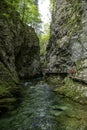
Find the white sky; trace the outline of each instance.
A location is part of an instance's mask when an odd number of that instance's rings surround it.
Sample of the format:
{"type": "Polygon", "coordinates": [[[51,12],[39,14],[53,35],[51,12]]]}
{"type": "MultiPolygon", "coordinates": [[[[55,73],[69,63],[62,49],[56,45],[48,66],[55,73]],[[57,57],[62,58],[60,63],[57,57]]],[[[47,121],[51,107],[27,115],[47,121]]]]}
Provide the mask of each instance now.
{"type": "MultiPolygon", "coordinates": [[[[51,15],[49,10],[50,4],[50,0],[38,0],[39,10],[39,11],[41,15],[41,19],[43,23],[43,24],[48,23],[50,24],[51,15]]],[[[42,26],[43,26],[43,25],[42,24],[42,26]]]]}

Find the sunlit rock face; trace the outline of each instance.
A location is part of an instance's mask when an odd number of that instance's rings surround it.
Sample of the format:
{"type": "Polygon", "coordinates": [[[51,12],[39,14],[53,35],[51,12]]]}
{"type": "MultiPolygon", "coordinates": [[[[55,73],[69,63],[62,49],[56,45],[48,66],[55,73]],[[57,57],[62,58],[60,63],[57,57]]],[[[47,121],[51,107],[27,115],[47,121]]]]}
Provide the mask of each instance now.
{"type": "MultiPolygon", "coordinates": [[[[47,49],[47,58],[48,62],[47,67],[51,69],[52,71],[55,70],[56,72],[60,70],[62,71],[66,71],[71,68],[74,67],[80,73],[81,70],[84,76],[83,70],[86,69],[87,71],[87,64],[84,69],[84,67],[82,64],[83,61],[85,65],[87,54],[87,1],[83,0],[55,0],[54,5],[54,7],[52,17],[51,32],[51,36],[47,49]]],[[[87,73],[85,76],[87,77],[87,73]]]]}

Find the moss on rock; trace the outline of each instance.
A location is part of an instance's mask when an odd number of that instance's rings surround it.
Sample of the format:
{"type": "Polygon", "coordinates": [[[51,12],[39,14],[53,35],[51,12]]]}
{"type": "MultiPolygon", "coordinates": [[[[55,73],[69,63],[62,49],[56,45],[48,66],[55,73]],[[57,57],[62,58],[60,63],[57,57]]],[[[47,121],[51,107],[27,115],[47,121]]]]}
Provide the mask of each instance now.
{"type": "Polygon", "coordinates": [[[55,91],[60,94],[65,96],[66,97],[71,98],[73,100],[82,104],[87,104],[87,87],[84,85],[80,83],[74,82],[73,81],[73,80],[67,77],[67,79],[66,77],[64,82],[66,83],[62,86],[58,87],[53,91],[55,91]]]}

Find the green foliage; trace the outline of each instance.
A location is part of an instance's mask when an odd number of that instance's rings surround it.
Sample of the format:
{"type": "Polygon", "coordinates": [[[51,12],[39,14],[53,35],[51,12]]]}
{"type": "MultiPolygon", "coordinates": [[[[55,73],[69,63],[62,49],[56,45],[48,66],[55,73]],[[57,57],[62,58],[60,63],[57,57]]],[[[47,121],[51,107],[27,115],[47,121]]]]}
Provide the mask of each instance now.
{"type": "Polygon", "coordinates": [[[41,47],[40,51],[41,55],[42,55],[46,53],[46,45],[49,39],[49,34],[43,34],[40,38],[40,49],[41,47]]]}
{"type": "Polygon", "coordinates": [[[52,13],[54,6],[54,0],[50,0],[50,10],[52,13]]]}
{"type": "Polygon", "coordinates": [[[33,0],[20,0],[18,10],[20,14],[22,21],[25,23],[33,25],[36,23],[40,23],[41,22],[40,17],[37,6],[35,4],[33,0]]]}
{"type": "Polygon", "coordinates": [[[81,89],[82,87],[82,85],[78,83],[74,82],[73,81],[73,80],[67,77],[65,80],[65,84],[62,86],[55,89],[55,91],[63,95],[72,99],[73,100],[79,101],[79,100],[83,95],[83,90],[81,89]]]}
{"type": "Polygon", "coordinates": [[[44,55],[46,52],[46,46],[49,40],[50,35],[50,31],[49,24],[45,24],[44,27],[44,33],[39,36],[40,44],[40,46],[41,50],[40,48],[41,52],[40,50],[41,55],[44,55]]]}
{"type": "MultiPolygon", "coordinates": [[[[14,8],[12,9],[16,11],[19,13],[20,17],[23,22],[23,23],[28,24],[35,28],[41,23],[40,15],[38,9],[37,5],[35,4],[34,0],[10,0],[6,1],[8,0],[4,0],[3,4],[5,2],[7,5],[10,11],[10,8],[14,8]]],[[[8,17],[7,14],[4,14],[5,17],[8,17]]]]}
{"type": "Polygon", "coordinates": [[[1,14],[7,19],[9,19],[10,15],[6,13],[1,14]]]}
{"type": "Polygon", "coordinates": [[[5,0],[7,4],[14,7],[15,8],[19,7],[18,6],[19,0],[13,0],[15,1],[11,0],[7,0],[9,1],[5,0]]]}
{"type": "Polygon", "coordinates": [[[81,68],[81,61],[79,59],[76,63],[76,71],[78,72],[81,68]]]}
{"type": "Polygon", "coordinates": [[[40,38],[40,46],[42,46],[48,42],[50,36],[49,32],[46,34],[42,34],[40,38]]]}

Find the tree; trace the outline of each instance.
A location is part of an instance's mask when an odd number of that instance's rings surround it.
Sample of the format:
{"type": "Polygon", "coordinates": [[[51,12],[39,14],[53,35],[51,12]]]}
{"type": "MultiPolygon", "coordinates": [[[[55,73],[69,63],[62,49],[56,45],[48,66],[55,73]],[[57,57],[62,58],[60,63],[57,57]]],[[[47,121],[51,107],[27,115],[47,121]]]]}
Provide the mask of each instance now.
{"type": "Polygon", "coordinates": [[[20,14],[20,16],[23,22],[32,26],[35,27],[39,24],[41,23],[40,15],[38,9],[37,5],[35,4],[33,0],[20,0],[18,9],[17,9],[20,14]]]}
{"type": "Polygon", "coordinates": [[[38,1],[32,0],[4,0],[8,5],[13,7],[13,9],[14,7],[16,11],[19,12],[21,20],[23,21],[23,23],[30,25],[35,28],[38,27],[38,26],[41,22],[40,15],[38,9],[38,7],[36,3],[38,1]]]}

